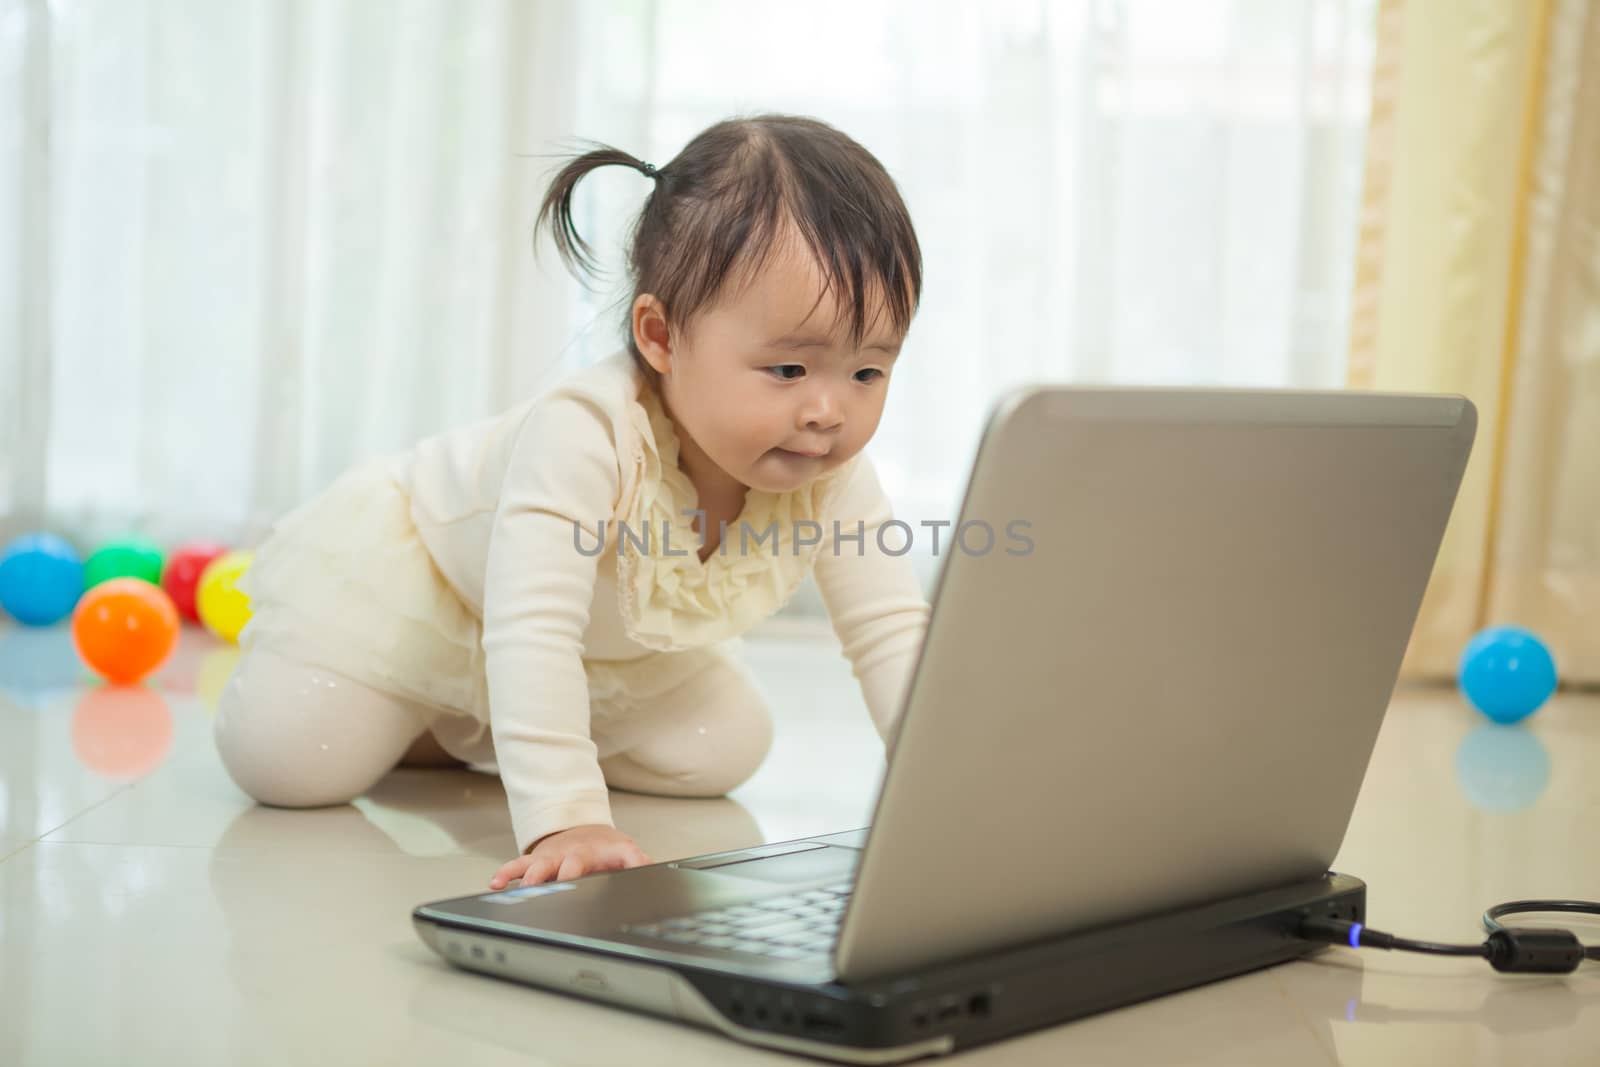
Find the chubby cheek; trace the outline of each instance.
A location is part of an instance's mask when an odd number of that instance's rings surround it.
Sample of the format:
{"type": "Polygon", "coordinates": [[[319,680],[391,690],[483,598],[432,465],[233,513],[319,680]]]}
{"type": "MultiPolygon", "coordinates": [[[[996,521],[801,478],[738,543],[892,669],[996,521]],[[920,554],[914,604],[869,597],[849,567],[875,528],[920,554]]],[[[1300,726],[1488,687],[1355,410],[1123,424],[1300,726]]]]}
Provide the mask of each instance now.
{"type": "Polygon", "coordinates": [[[864,445],[875,433],[883,415],[885,405],[886,393],[880,392],[877,396],[864,402],[856,411],[851,411],[852,423],[848,433],[859,446],[864,445]]]}
{"type": "Polygon", "coordinates": [[[863,415],[852,420],[847,426],[843,434],[836,439],[830,461],[843,462],[863,449],[875,433],[878,418],[874,415],[871,421],[867,422],[867,416],[863,415]]]}
{"type": "Polygon", "coordinates": [[[719,437],[718,451],[726,469],[735,475],[766,469],[772,459],[767,455],[781,438],[781,433],[775,437],[770,427],[741,421],[724,427],[719,437]]]}
{"type": "Polygon", "coordinates": [[[780,418],[752,412],[738,423],[737,434],[742,447],[752,463],[761,459],[772,449],[779,446],[791,435],[780,418]]]}

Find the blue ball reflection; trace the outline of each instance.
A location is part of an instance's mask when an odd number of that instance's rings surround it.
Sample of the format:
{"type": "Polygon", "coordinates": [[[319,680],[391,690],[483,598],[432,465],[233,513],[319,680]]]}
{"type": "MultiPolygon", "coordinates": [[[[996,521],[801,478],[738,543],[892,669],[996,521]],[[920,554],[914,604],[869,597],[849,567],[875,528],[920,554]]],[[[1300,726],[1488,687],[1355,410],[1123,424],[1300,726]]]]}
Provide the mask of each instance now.
{"type": "Polygon", "coordinates": [[[1486,723],[1476,728],[1463,739],[1456,753],[1456,770],[1459,786],[1475,808],[1492,812],[1508,812],[1526,809],[1536,802],[1548,786],[1552,763],[1547,750],[1537,735],[1524,727],[1486,723]]]}

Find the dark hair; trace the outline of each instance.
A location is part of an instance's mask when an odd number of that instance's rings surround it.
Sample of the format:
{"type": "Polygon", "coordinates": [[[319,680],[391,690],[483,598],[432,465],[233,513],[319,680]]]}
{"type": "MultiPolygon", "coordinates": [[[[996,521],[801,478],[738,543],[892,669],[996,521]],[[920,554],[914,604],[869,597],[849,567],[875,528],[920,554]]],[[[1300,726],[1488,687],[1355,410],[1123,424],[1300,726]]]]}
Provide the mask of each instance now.
{"type": "Polygon", "coordinates": [[[724,120],[699,133],[673,160],[658,169],[604,143],[566,163],[550,182],[534,228],[536,255],[538,230],[548,222],[561,257],[574,272],[598,276],[592,249],[578,234],[572,220],[572,198],[577,181],[597,167],[614,164],[636,168],[657,183],[631,229],[628,268],[633,285],[625,322],[628,349],[636,363],[655,380],[632,335],[632,303],[639,293],[652,293],[662,301],[671,325],[680,329],[721,294],[731,274],[751,279],[768,259],[787,220],[794,222],[824,275],[824,293],[837,294],[842,315],[848,301],[851,343],[859,345],[866,331],[868,286],[878,285],[893,327],[904,334],[921,298],[921,249],[899,189],[878,160],[857,142],[826,123],[806,117],[769,114],[724,120]]]}

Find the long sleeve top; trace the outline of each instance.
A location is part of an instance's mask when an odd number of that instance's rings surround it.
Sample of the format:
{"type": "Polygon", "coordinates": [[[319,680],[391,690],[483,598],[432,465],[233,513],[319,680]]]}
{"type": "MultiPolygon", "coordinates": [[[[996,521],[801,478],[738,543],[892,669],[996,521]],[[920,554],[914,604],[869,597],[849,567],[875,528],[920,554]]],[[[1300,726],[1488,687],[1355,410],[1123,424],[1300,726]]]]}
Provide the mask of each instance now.
{"type": "Polygon", "coordinates": [[[473,711],[488,722],[519,849],[556,830],[583,824],[611,824],[607,790],[590,733],[590,675],[620,661],[717,644],[737,637],[778,610],[811,572],[880,737],[888,739],[926,630],[929,607],[908,559],[883,552],[876,533],[893,512],[865,452],[792,492],[748,491],[742,513],[704,563],[692,523],[697,491],[679,466],[677,433],[652,387],[624,349],[498,417],[424,441],[410,455],[407,477],[413,521],[444,579],[482,623],[484,706],[473,711]]]}

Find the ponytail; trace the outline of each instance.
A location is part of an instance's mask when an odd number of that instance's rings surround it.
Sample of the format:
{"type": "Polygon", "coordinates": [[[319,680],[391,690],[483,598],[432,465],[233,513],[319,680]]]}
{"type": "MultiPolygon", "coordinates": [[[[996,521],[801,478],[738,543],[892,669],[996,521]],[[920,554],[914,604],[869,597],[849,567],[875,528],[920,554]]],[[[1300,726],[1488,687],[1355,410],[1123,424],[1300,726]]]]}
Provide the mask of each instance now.
{"type": "Polygon", "coordinates": [[[592,171],[606,165],[625,165],[653,178],[665,177],[658,170],[631,155],[611,146],[596,143],[596,148],[571,160],[557,173],[546,192],[534,226],[534,252],[538,254],[537,240],[540,230],[548,224],[560,256],[570,269],[597,279],[600,274],[592,247],[578,233],[572,218],[572,199],[578,181],[592,171]]]}

